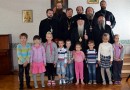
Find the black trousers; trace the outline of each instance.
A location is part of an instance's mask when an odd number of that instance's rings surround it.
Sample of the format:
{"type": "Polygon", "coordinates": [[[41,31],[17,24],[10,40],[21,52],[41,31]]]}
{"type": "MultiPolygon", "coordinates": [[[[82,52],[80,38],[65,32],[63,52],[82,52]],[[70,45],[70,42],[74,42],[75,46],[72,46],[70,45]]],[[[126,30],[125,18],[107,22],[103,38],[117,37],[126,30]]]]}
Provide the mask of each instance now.
{"type": "Polygon", "coordinates": [[[27,87],[31,86],[30,85],[30,75],[29,77],[30,64],[26,64],[28,65],[25,67],[22,66],[24,65],[19,65],[19,75],[20,87],[23,87],[23,83],[24,73],[25,70],[26,82],[27,87]]]}
{"type": "Polygon", "coordinates": [[[55,68],[53,63],[47,63],[46,70],[47,68],[47,72],[48,80],[54,80],[55,78],[56,69],[55,68]]]}
{"type": "Polygon", "coordinates": [[[121,72],[123,64],[123,61],[113,61],[113,77],[114,81],[121,81],[121,72]]]}

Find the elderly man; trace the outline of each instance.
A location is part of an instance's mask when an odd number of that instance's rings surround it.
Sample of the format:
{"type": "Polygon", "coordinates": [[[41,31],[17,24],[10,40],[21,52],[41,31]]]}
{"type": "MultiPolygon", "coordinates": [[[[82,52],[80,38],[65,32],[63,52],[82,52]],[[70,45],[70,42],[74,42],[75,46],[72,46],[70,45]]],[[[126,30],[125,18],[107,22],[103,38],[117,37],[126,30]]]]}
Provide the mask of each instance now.
{"type": "Polygon", "coordinates": [[[46,34],[48,31],[52,32],[54,41],[57,37],[58,39],[57,35],[58,23],[57,22],[53,17],[53,10],[51,9],[47,9],[46,12],[47,18],[41,21],[39,27],[39,35],[42,40],[42,42],[46,42],[46,34]]]}
{"type": "Polygon", "coordinates": [[[76,10],[77,12],[77,13],[74,17],[73,15],[72,22],[72,28],[76,27],[77,23],[77,21],[81,16],[83,20],[86,20],[86,15],[82,13],[84,13],[84,8],[81,6],[77,6],[76,10]]]}
{"type": "Polygon", "coordinates": [[[68,29],[66,19],[67,17],[65,12],[63,12],[63,6],[61,2],[58,2],[56,5],[56,11],[54,15],[54,19],[56,19],[58,23],[58,34],[57,32],[58,36],[58,39],[61,39],[65,41],[66,39],[66,33],[68,29]]]}
{"type": "Polygon", "coordinates": [[[114,16],[111,12],[106,10],[106,8],[107,4],[105,0],[102,0],[100,3],[101,10],[99,10],[99,11],[95,13],[94,20],[95,24],[99,24],[97,23],[98,17],[101,15],[99,14],[103,14],[106,20],[106,24],[110,26],[111,28],[115,28],[114,27],[116,23],[115,17],[114,16]]]}
{"type": "Polygon", "coordinates": [[[108,33],[110,36],[110,41],[108,42],[113,43],[114,41],[114,37],[113,39],[114,35],[110,26],[105,23],[105,17],[102,15],[101,14],[98,18],[98,23],[93,30],[94,37],[95,45],[95,46],[98,51],[98,47],[99,45],[102,41],[102,37],[104,33],[108,33]]]}
{"type": "Polygon", "coordinates": [[[86,14],[87,20],[86,18],[86,23],[88,26],[87,30],[88,40],[93,40],[94,37],[92,32],[94,31],[92,31],[94,27],[94,23],[93,19],[94,15],[94,9],[91,7],[87,7],[86,10],[86,14]]]}
{"type": "Polygon", "coordinates": [[[71,37],[72,45],[73,49],[75,49],[75,45],[78,41],[79,42],[82,44],[82,49],[85,53],[86,49],[86,45],[88,37],[87,38],[87,34],[86,31],[87,33],[86,29],[87,25],[86,26],[85,22],[83,18],[79,18],[77,21],[77,27],[73,28],[72,31],[71,37]]]}

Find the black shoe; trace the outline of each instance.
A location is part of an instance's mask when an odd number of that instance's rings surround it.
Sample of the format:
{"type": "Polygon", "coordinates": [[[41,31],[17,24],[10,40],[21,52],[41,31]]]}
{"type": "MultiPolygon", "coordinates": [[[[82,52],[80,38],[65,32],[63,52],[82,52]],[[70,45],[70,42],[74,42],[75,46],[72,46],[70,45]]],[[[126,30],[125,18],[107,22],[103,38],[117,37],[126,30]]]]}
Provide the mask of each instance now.
{"type": "Polygon", "coordinates": [[[32,87],[31,86],[27,86],[28,89],[32,89],[32,87]]]}
{"type": "Polygon", "coordinates": [[[19,90],[23,90],[23,87],[20,87],[19,90]]]}

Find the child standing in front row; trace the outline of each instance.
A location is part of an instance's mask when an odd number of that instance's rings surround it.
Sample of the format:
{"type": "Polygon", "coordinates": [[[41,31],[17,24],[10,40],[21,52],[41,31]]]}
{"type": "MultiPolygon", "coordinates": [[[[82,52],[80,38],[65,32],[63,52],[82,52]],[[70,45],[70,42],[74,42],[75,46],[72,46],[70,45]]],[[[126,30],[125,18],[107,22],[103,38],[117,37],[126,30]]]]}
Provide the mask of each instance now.
{"type": "Polygon", "coordinates": [[[113,67],[113,75],[115,83],[113,84],[121,84],[121,72],[123,63],[124,53],[124,49],[123,45],[119,43],[119,36],[117,33],[115,36],[114,34],[114,39],[115,43],[113,45],[114,50],[114,54],[113,67]]]}
{"type": "Polygon", "coordinates": [[[48,82],[47,85],[49,86],[53,85],[51,86],[55,86],[56,85],[55,80],[55,66],[57,62],[58,58],[58,52],[56,43],[55,43],[52,41],[53,37],[51,32],[47,32],[46,36],[47,42],[45,43],[44,44],[46,55],[46,59],[47,65],[46,66],[48,78],[48,82]]]}
{"type": "Polygon", "coordinates": [[[76,80],[77,80],[76,85],[80,84],[79,83],[79,79],[81,79],[81,84],[85,85],[84,84],[83,79],[84,79],[83,74],[84,63],[82,62],[85,60],[85,56],[83,52],[82,50],[81,52],[82,47],[81,49],[81,44],[79,43],[77,43],[75,47],[76,51],[73,53],[73,57],[75,62],[75,66],[76,80]]]}
{"type": "Polygon", "coordinates": [[[34,85],[35,88],[38,88],[36,77],[37,74],[40,74],[41,78],[41,81],[42,87],[45,87],[44,82],[44,72],[46,71],[45,67],[46,65],[46,61],[45,50],[42,44],[41,45],[41,40],[39,36],[37,35],[36,34],[33,38],[34,45],[32,46],[31,53],[30,64],[31,62],[31,71],[33,75],[34,85]]]}
{"type": "Polygon", "coordinates": [[[88,43],[89,49],[87,51],[86,56],[86,60],[88,61],[86,61],[88,69],[89,75],[89,83],[87,84],[92,84],[93,81],[93,84],[96,84],[96,74],[97,60],[97,53],[95,49],[94,48],[94,41],[92,40],[91,39],[88,43]]]}
{"type": "Polygon", "coordinates": [[[30,56],[30,52],[31,48],[30,44],[27,44],[28,35],[26,33],[22,33],[22,35],[21,33],[19,37],[20,39],[20,44],[17,45],[17,55],[18,59],[19,71],[19,76],[20,86],[19,90],[23,90],[23,79],[24,75],[22,74],[24,74],[24,70],[25,70],[26,80],[26,84],[28,89],[29,89],[33,88],[30,86],[30,78],[29,74],[30,66],[29,62],[30,56]]]}
{"type": "Polygon", "coordinates": [[[111,75],[110,69],[113,59],[113,49],[112,44],[109,43],[109,37],[110,37],[108,33],[104,33],[102,37],[103,43],[102,42],[99,46],[98,53],[98,59],[99,63],[101,66],[101,74],[103,82],[103,85],[106,85],[105,74],[104,70],[105,71],[106,71],[109,81],[109,84],[112,84],[111,75]]]}
{"type": "Polygon", "coordinates": [[[74,68],[73,61],[73,54],[72,56],[73,52],[73,51],[70,50],[71,45],[71,41],[70,40],[66,40],[66,44],[67,52],[67,60],[66,73],[66,77],[67,81],[66,79],[67,83],[72,83],[73,82],[74,74],[74,70],[73,66],[74,68]]]}
{"type": "Polygon", "coordinates": [[[59,79],[59,84],[61,85],[62,84],[66,84],[65,79],[66,70],[67,58],[67,51],[64,47],[64,41],[63,40],[59,40],[58,43],[58,47],[59,45],[58,50],[58,55],[57,68],[57,72],[59,79]]]}

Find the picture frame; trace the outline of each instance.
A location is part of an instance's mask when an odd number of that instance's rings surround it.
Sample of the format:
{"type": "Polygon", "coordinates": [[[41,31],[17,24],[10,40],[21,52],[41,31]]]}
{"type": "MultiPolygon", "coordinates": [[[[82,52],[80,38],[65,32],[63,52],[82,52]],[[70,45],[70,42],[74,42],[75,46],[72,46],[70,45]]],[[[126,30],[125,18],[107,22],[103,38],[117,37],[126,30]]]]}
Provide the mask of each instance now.
{"type": "Polygon", "coordinates": [[[63,9],[67,9],[68,7],[68,0],[51,0],[51,8],[54,9],[57,3],[61,2],[63,5],[63,9]]]}
{"type": "Polygon", "coordinates": [[[90,4],[99,4],[99,0],[87,0],[87,3],[90,4]]]}
{"type": "Polygon", "coordinates": [[[22,19],[23,23],[32,23],[33,21],[33,10],[22,10],[22,19]]]}

